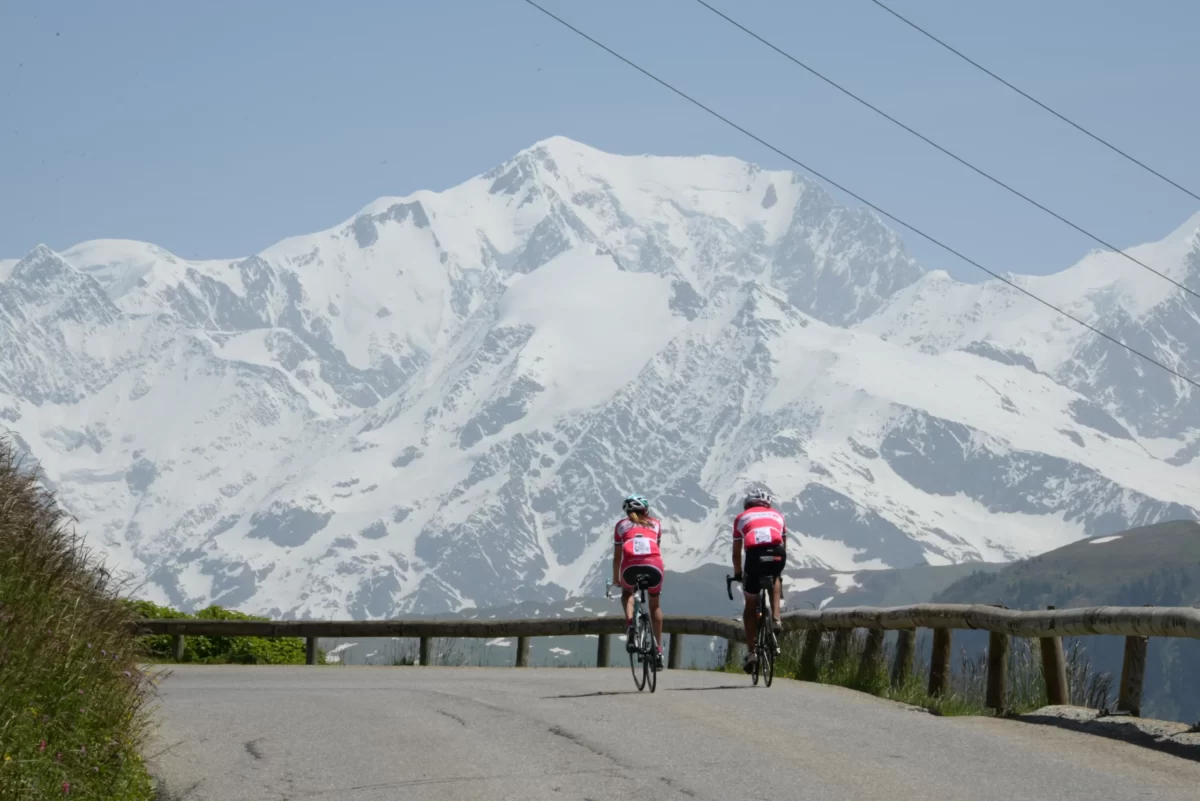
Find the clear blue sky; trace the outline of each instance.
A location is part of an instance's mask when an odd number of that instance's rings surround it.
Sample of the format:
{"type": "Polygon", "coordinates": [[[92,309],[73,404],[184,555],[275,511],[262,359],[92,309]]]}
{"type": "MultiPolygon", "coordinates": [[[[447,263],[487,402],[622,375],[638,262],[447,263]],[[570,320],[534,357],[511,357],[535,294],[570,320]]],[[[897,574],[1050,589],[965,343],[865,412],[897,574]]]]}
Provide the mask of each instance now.
{"type": "MultiPolygon", "coordinates": [[[[445,188],[488,169],[540,138],[561,134],[616,153],[730,154],[773,168],[788,168],[786,161],[683,102],[518,0],[328,2],[70,3],[0,0],[0,257],[19,257],[40,242],[60,250],[85,239],[111,237],[150,240],[186,257],[246,256],[286,236],[330,227],[379,196],[445,188]]],[[[786,150],[999,270],[1042,272],[1064,268],[1093,246],[1090,241],[1013,198],[822,84],[690,0],[543,0],[548,7],[786,150]]],[[[951,56],[866,0],[712,0],[723,10],[928,135],[1122,247],[1160,238],[1197,210],[1198,203],[1116,157],[951,56]]],[[[992,0],[891,0],[894,7],[1052,105],[1196,191],[1200,183],[1197,153],[1200,4],[1190,0],[992,0]]],[[[974,281],[978,273],[906,235],[920,261],[974,281]]]]}

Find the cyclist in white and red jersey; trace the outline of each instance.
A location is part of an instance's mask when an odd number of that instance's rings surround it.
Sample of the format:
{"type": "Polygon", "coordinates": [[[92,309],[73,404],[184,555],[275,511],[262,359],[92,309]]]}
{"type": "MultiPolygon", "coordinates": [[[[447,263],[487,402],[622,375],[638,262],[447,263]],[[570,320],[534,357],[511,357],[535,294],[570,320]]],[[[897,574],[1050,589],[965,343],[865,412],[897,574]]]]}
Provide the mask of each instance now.
{"type": "Polygon", "coordinates": [[[733,523],[733,550],[734,578],[742,583],[745,601],[743,616],[748,651],[743,666],[747,673],[752,672],[757,659],[755,651],[758,594],[761,578],[771,576],[775,579],[771,591],[773,616],[772,626],[778,632],[782,627],[780,619],[781,574],[786,562],[786,526],[782,515],[772,507],[773,498],[763,490],[753,490],[745,496],[742,512],[738,514],[733,523]],[[743,549],[745,553],[745,568],[743,577],[742,562],[743,549]]]}
{"type": "Polygon", "coordinates": [[[649,504],[646,498],[638,495],[630,495],[624,499],[622,507],[627,516],[617,522],[614,529],[613,584],[622,586],[622,601],[626,626],[626,649],[631,652],[636,650],[632,617],[633,613],[633,593],[638,576],[647,573],[652,578],[648,590],[650,614],[657,650],[658,669],[662,668],[662,639],[663,617],[659,599],[664,577],[664,566],[660,550],[661,522],[649,515],[649,504]]]}

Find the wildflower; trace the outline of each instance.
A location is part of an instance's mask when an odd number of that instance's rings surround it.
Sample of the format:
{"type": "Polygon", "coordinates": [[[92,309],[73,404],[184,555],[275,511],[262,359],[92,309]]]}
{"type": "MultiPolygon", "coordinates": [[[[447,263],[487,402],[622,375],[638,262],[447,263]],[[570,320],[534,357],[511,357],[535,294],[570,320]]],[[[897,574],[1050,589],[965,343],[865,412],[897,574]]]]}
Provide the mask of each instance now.
{"type": "Polygon", "coordinates": [[[86,755],[86,746],[82,746],[81,745],[80,750],[81,755],[86,755]]]}
{"type": "Polygon", "coordinates": [[[70,782],[63,782],[62,789],[64,794],[69,794],[70,790],[70,782]]]}
{"type": "Polygon", "coordinates": [[[105,649],[101,649],[101,652],[100,652],[102,656],[107,656],[108,654],[106,650],[105,649]]]}
{"type": "Polygon", "coordinates": [[[40,743],[39,747],[39,751],[40,753],[44,753],[46,749],[47,745],[46,741],[42,740],[40,743]]]}
{"type": "Polygon", "coordinates": [[[55,761],[57,762],[61,762],[62,756],[61,752],[60,752],[56,754],[55,761]]]}
{"type": "Polygon", "coordinates": [[[81,687],[78,691],[78,692],[80,695],[84,695],[84,691],[81,687]]]}
{"type": "Polygon", "coordinates": [[[12,759],[11,755],[5,754],[4,757],[4,761],[7,762],[11,761],[12,759]]]}

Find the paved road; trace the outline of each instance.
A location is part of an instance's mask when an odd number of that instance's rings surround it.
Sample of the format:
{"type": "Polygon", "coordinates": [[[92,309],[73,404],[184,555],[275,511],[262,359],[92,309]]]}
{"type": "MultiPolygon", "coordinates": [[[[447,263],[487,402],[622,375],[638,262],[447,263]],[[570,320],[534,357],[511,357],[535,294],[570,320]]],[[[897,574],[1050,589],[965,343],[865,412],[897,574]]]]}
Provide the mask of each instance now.
{"type": "Polygon", "coordinates": [[[752,688],[743,676],[683,670],[662,674],[656,695],[634,693],[628,669],[384,668],[220,667],[179,667],[162,683],[161,727],[151,765],[173,799],[222,801],[288,799],[379,801],[390,799],[605,801],[609,799],[892,801],[1045,801],[1195,800],[1200,786],[1200,764],[1097,737],[1011,721],[936,717],[842,689],[780,680],[771,688],[752,688]]]}

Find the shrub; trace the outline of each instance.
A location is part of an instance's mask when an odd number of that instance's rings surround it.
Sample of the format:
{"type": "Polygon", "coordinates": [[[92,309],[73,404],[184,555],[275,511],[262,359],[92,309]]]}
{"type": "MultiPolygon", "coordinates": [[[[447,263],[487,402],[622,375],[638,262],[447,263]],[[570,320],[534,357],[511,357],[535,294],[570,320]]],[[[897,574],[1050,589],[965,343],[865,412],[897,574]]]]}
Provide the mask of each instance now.
{"type": "Polygon", "coordinates": [[[69,526],[69,519],[50,492],[40,486],[34,473],[20,464],[10,442],[0,439],[0,801],[19,801],[72,796],[111,801],[141,801],[152,797],[152,787],[140,753],[149,722],[147,702],[153,681],[139,669],[128,609],[119,602],[119,588],[100,562],[69,526]]]}
{"type": "MultiPolygon", "coordinates": [[[[184,661],[211,664],[233,663],[238,664],[304,664],[306,660],[306,642],[302,638],[220,637],[190,636],[185,638],[184,661]]],[[[265,620],[269,618],[251,615],[217,606],[210,606],[192,615],[143,600],[126,601],[127,606],[136,617],[150,619],[265,620]]],[[[141,638],[141,651],[148,658],[157,661],[173,661],[172,637],[168,635],[153,635],[141,638]]],[[[324,663],[324,651],[318,651],[318,662],[324,663]]]]}

